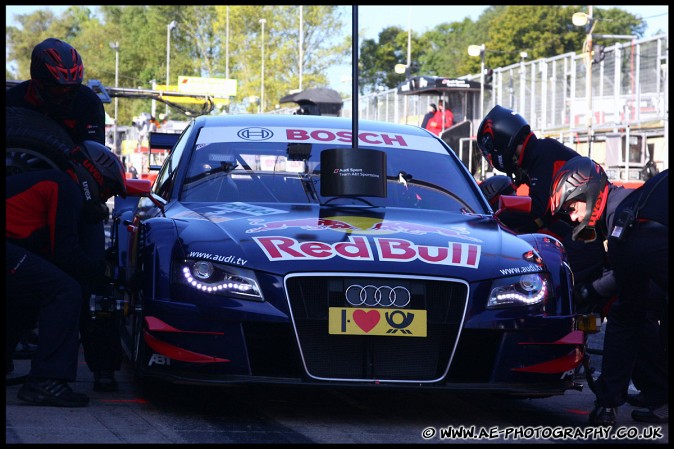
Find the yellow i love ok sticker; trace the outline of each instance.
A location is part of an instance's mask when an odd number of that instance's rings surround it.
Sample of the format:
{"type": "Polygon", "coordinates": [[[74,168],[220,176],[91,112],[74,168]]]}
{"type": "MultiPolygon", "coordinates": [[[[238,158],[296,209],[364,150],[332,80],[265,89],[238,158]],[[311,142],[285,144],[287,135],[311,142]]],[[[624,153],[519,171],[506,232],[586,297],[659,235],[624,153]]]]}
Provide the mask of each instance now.
{"type": "Polygon", "coordinates": [[[400,336],[411,337],[427,337],[427,314],[426,310],[379,308],[350,308],[330,307],[329,312],[329,334],[358,335],[400,336]]]}

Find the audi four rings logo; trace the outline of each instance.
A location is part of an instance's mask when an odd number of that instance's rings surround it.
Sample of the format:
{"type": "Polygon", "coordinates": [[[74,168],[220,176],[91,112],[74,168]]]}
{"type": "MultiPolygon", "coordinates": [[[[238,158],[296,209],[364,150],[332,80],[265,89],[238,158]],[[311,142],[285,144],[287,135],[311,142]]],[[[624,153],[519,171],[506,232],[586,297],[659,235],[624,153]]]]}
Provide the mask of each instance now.
{"type": "Polygon", "coordinates": [[[357,285],[351,285],[346,289],[345,296],[348,303],[353,306],[376,306],[389,307],[393,306],[398,307],[405,307],[411,302],[411,292],[406,288],[401,286],[389,287],[391,286],[357,285]]]}
{"type": "Polygon", "coordinates": [[[237,136],[242,139],[247,140],[259,141],[263,140],[267,140],[273,137],[273,132],[269,129],[257,127],[249,127],[241,130],[237,132],[237,136]]]}

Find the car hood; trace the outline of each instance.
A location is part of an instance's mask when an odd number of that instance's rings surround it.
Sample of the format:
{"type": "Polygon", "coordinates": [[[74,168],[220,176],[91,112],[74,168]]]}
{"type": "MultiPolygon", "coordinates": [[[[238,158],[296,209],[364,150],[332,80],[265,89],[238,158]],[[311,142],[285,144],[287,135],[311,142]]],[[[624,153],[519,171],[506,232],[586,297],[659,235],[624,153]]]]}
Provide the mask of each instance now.
{"type": "Polygon", "coordinates": [[[303,271],[370,272],[456,277],[470,281],[544,270],[542,266],[530,261],[541,258],[531,257],[533,249],[529,243],[501,229],[491,216],[424,210],[390,208],[330,207],[315,205],[291,205],[235,203],[178,203],[171,207],[167,216],[175,220],[185,257],[193,259],[204,259],[282,275],[303,271]]]}

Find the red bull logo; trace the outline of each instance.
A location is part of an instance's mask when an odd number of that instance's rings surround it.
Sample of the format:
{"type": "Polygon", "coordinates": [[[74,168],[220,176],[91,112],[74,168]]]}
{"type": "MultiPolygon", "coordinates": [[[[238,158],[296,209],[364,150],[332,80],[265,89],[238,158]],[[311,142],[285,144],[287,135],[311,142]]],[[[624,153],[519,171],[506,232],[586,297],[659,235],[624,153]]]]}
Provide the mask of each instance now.
{"type": "Polygon", "coordinates": [[[319,241],[299,241],[291,237],[277,236],[253,237],[253,239],[262,250],[270,261],[328,260],[336,257],[351,261],[374,261],[376,253],[378,261],[387,262],[406,262],[419,261],[424,263],[449,266],[457,266],[469,268],[478,268],[481,254],[481,246],[474,244],[455,242],[449,242],[447,246],[418,245],[411,241],[405,239],[383,238],[374,238],[374,251],[366,237],[360,236],[350,236],[347,242],[328,243],[319,241]]]}
{"type": "Polygon", "coordinates": [[[470,236],[467,230],[461,227],[446,228],[402,221],[382,221],[369,218],[344,216],[346,217],[306,218],[264,222],[264,219],[249,219],[250,224],[259,226],[246,230],[246,233],[255,233],[295,228],[313,231],[330,230],[345,232],[351,234],[390,234],[397,233],[413,235],[436,234],[476,242],[482,241],[470,236]]]}

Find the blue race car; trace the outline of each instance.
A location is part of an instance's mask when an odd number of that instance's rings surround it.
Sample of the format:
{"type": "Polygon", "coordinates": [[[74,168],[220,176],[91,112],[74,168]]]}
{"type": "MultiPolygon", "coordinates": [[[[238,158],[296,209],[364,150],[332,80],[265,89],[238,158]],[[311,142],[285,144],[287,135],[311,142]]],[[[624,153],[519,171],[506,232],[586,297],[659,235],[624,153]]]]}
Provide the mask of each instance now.
{"type": "MultiPolygon", "coordinates": [[[[191,121],[170,150],[152,186],[148,180],[129,180],[129,197],[116,199],[112,234],[122,314],[123,345],[139,379],[160,378],[177,383],[198,384],[250,383],[254,382],[456,389],[534,397],[556,395],[580,386],[574,382],[574,371],[583,360],[586,335],[578,327],[571,293],[572,276],[560,241],[543,234],[516,235],[503,227],[471,175],[445,142],[420,127],[362,120],[355,128],[349,118],[300,115],[201,116],[191,121]],[[357,148],[351,142],[354,131],[358,134],[357,148]]],[[[530,205],[530,198],[509,197],[514,200],[530,205]]]]}

